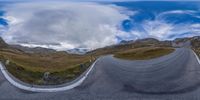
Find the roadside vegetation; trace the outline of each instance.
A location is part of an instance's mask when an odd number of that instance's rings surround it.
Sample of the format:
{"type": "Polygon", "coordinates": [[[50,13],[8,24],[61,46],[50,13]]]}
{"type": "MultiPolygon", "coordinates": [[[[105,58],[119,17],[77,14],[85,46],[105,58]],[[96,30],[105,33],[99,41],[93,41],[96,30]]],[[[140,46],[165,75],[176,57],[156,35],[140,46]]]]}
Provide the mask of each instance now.
{"type": "Polygon", "coordinates": [[[0,58],[2,62],[6,65],[7,70],[14,76],[22,81],[33,84],[42,85],[49,85],[60,84],[71,81],[77,77],[81,74],[92,64],[95,59],[91,59],[91,57],[90,56],[86,56],[78,55],[68,54],[65,52],[61,52],[45,54],[39,54],[33,53],[35,54],[30,54],[19,52],[18,53],[14,52],[1,50],[0,53],[0,58]]]}
{"type": "Polygon", "coordinates": [[[200,48],[193,48],[194,52],[199,56],[200,59],[200,48]]]}
{"type": "Polygon", "coordinates": [[[200,57],[200,48],[198,48],[197,51],[196,51],[198,56],[200,57]]]}
{"type": "Polygon", "coordinates": [[[168,48],[162,47],[144,47],[140,48],[132,49],[130,50],[118,53],[115,54],[114,57],[123,59],[132,60],[146,60],[159,57],[172,53],[174,50],[173,48],[169,48],[168,46],[168,48]]]}
{"type": "Polygon", "coordinates": [[[156,47],[172,47],[172,43],[169,41],[159,41],[155,39],[151,38],[146,38],[148,39],[144,39],[136,41],[130,41],[130,44],[129,42],[127,43],[115,45],[113,45],[102,48],[97,49],[87,53],[89,54],[87,55],[92,55],[96,57],[98,57],[102,55],[116,54],[117,53],[123,52],[128,50],[132,50],[134,49],[146,47],[146,48],[153,47],[153,48],[156,47]]]}
{"type": "Polygon", "coordinates": [[[200,37],[198,37],[194,38],[191,42],[192,48],[196,54],[200,57],[200,37]]]}

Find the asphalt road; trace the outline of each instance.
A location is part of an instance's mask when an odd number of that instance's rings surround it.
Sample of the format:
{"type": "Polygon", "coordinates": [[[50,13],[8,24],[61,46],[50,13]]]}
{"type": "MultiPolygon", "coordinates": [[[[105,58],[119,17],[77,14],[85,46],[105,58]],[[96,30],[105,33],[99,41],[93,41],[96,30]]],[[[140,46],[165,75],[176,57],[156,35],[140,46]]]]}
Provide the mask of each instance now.
{"type": "Polygon", "coordinates": [[[130,61],[117,59],[110,56],[106,56],[101,58],[96,64],[89,75],[83,83],[79,86],[71,90],[62,92],[48,93],[37,93],[25,91],[18,89],[10,84],[4,77],[0,72],[0,100],[200,100],[200,66],[197,61],[191,49],[181,48],[183,49],[178,49],[174,52],[166,56],[161,57],[156,59],[141,61],[130,61]]]}

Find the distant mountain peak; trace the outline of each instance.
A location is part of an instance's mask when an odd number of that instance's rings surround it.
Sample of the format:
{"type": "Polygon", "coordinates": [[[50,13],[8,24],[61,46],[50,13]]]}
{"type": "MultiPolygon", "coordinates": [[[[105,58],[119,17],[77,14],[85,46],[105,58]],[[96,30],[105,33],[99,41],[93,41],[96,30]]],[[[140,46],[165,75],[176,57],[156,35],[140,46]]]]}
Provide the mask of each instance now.
{"type": "Polygon", "coordinates": [[[73,48],[75,49],[71,49],[67,50],[68,53],[73,54],[84,54],[88,52],[89,50],[90,52],[90,49],[84,48],[73,48]]]}
{"type": "Polygon", "coordinates": [[[27,53],[52,53],[57,51],[52,49],[39,47],[32,48],[19,45],[10,45],[11,47],[16,48],[27,53]]]}
{"type": "Polygon", "coordinates": [[[155,43],[160,41],[154,38],[144,38],[144,39],[130,40],[124,40],[120,41],[119,45],[120,44],[125,44],[130,43],[139,42],[142,43],[140,42],[145,43],[155,43]]]}
{"type": "Polygon", "coordinates": [[[137,42],[159,42],[159,40],[154,38],[143,38],[145,39],[139,39],[135,41],[137,42]]]}

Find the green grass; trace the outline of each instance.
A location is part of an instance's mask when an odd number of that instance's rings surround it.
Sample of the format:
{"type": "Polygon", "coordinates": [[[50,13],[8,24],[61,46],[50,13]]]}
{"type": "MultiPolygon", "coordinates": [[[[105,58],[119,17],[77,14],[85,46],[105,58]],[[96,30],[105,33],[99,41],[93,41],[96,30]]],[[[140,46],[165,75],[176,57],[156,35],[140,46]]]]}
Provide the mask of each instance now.
{"type": "Polygon", "coordinates": [[[200,48],[193,48],[194,52],[200,57],[200,48]]]}
{"type": "Polygon", "coordinates": [[[114,57],[123,59],[132,60],[146,60],[155,58],[163,56],[173,52],[175,50],[172,48],[156,47],[142,47],[144,48],[139,48],[126,51],[118,53],[115,54],[114,57]]]}
{"type": "Polygon", "coordinates": [[[90,62],[91,57],[89,56],[74,55],[68,54],[61,52],[50,54],[45,55],[37,54],[33,54],[17,53],[5,51],[0,51],[0,60],[5,63],[6,60],[8,60],[11,62],[7,65],[6,66],[7,70],[14,76],[24,82],[31,83],[29,84],[46,85],[51,85],[60,84],[71,81],[78,77],[81,74],[93,63],[94,59],[90,62]],[[45,72],[50,72],[48,80],[44,80],[43,77],[45,72]],[[82,67],[80,67],[80,65],[85,65],[82,67]]]}
{"type": "Polygon", "coordinates": [[[79,76],[93,63],[91,62],[86,62],[82,64],[86,65],[84,67],[80,67],[80,65],[75,65],[75,66],[65,70],[61,71],[54,72],[50,73],[49,78],[48,80],[44,80],[43,77],[45,72],[37,72],[25,69],[22,67],[16,64],[16,63],[11,62],[7,65],[6,66],[7,70],[13,75],[17,78],[24,82],[33,84],[42,85],[51,85],[60,84],[71,81],[72,80],[79,76]]]}
{"type": "Polygon", "coordinates": [[[30,70],[27,70],[20,66],[16,65],[16,64],[11,62],[8,66],[7,64],[7,70],[13,75],[17,78],[21,80],[22,81],[33,84],[42,85],[51,85],[60,84],[71,81],[77,77],[86,70],[91,63],[87,62],[84,64],[88,64],[83,68],[82,68],[79,66],[75,66],[72,68],[70,68],[66,70],[55,72],[50,73],[49,78],[48,80],[44,80],[43,78],[44,72],[34,72],[30,70]]]}
{"type": "Polygon", "coordinates": [[[77,55],[67,54],[62,52],[46,54],[32,54],[20,53],[16,53],[4,51],[0,51],[0,56],[2,56],[6,59],[7,59],[16,64],[19,66],[23,67],[25,69],[30,70],[36,72],[54,72],[66,70],[75,66],[76,65],[81,64],[81,63],[89,61],[92,58],[89,56],[85,56],[77,55]]]}

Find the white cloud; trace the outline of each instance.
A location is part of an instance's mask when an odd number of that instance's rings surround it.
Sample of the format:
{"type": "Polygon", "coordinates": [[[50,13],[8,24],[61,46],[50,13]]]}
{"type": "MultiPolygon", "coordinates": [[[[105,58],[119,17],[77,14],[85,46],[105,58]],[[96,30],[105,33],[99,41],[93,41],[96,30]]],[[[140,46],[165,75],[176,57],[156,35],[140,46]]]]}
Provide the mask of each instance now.
{"type": "MultiPolygon", "coordinates": [[[[170,24],[170,21],[167,21],[163,18],[165,17],[169,14],[188,14],[195,17],[195,13],[197,13],[197,11],[185,10],[172,10],[174,11],[169,11],[163,12],[157,15],[156,16],[155,14],[156,18],[155,20],[144,20],[144,21],[140,23],[141,27],[142,28],[137,29],[137,28],[132,30],[131,32],[127,33],[121,35],[122,39],[127,39],[131,38],[133,39],[142,38],[146,38],[151,37],[156,38],[160,40],[172,40],[176,38],[184,37],[199,36],[200,34],[200,24],[196,23],[187,23],[183,21],[183,22],[178,24],[171,22],[170,24]]],[[[179,19],[175,19],[173,20],[177,20],[179,19]]]]}
{"type": "Polygon", "coordinates": [[[173,25],[168,23],[163,22],[165,21],[159,20],[154,20],[152,21],[146,21],[142,24],[144,28],[150,37],[155,37],[159,39],[161,39],[166,38],[163,36],[165,36],[173,29],[173,25]]]}
{"type": "Polygon", "coordinates": [[[173,14],[188,14],[195,13],[197,11],[189,10],[170,10],[172,11],[167,11],[160,14],[160,15],[173,14]]]}
{"type": "Polygon", "coordinates": [[[34,2],[29,3],[25,3],[19,3],[15,4],[5,7],[6,13],[7,14],[3,17],[8,20],[9,24],[9,28],[7,32],[3,34],[3,38],[10,43],[21,44],[32,47],[35,46],[47,47],[56,49],[61,50],[75,48],[77,47],[90,48],[92,49],[116,43],[115,37],[118,31],[117,27],[124,19],[128,19],[128,15],[120,13],[126,9],[112,5],[103,5],[95,3],[65,2],[47,2],[43,3],[43,2],[38,3],[34,2]]]}
{"type": "MultiPolygon", "coordinates": [[[[167,21],[163,18],[169,14],[189,14],[191,16],[196,17],[195,13],[197,13],[197,11],[189,10],[171,10],[173,11],[168,11],[160,13],[161,14],[156,15],[156,19],[154,20],[146,20],[143,22],[141,24],[143,28],[143,30],[134,30],[130,33],[135,34],[140,34],[140,37],[139,35],[135,35],[138,36],[140,38],[151,37],[156,38],[160,40],[164,40],[168,39],[172,40],[176,38],[183,37],[188,37],[200,35],[200,24],[194,23],[187,23],[183,22],[178,24],[170,23],[170,21],[167,21]]],[[[179,19],[175,19],[173,20],[177,20],[179,19]]]]}
{"type": "Polygon", "coordinates": [[[138,24],[136,28],[134,27],[132,31],[128,32],[122,31],[118,29],[121,22],[126,19],[129,19],[129,15],[133,16],[135,14],[139,12],[135,11],[130,11],[124,8],[118,6],[112,5],[104,5],[95,3],[81,2],[39,2],[41,3],[32,2],[30,3],[20,3],[9,6],[8,5],[5,9],[7,12],[4,18],[8,20],[9,27],[3,35],[3,37],[7,42],[20,44],[25,46],[34,47],[38,46],[47,48],[51,48],[59,50],[71,49],[76,47],[83,48],[88,48],[93,49],[113,44],[117,42],[116,37],[117,36],[123,39],[128,40],[151,37],[156,38],[161,40],[172,39],[179,37],[191,36],[200,35],[200,24],[190,23],[174,24],[167,21],[163,18],[169,14],[188,14],[192,16],[197,17],[197,11],[187,10],[175,10],[163,12],[157,15],[155,20],[146,20],[138,24]],[[142,27],[137,28],[139,24],[142,27]]]}
{"type": "Polygon", "coordinates": [[[195,14],[199,13],[197,12],[199,11],[190,10],[170,10],[172,11],[167,11],[160,13],[157,17],[157,19],[161,19],[165,16],[171,14],[185,14],[190,15],[197,18],[200,18],[200,16],[195,14]]]}

